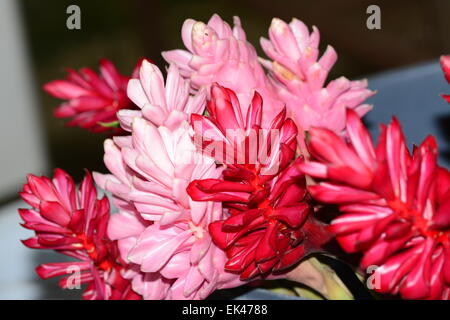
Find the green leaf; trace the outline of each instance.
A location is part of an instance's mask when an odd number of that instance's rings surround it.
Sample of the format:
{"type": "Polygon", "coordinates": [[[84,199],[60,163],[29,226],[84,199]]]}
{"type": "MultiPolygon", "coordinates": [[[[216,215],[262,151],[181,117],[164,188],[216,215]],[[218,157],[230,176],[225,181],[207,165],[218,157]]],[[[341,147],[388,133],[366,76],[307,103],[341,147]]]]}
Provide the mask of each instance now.
{"type": "Polygon", "coordinates": [[[104,127],[110,128],[119,127],[119,121],[111,121],[113,122],[106,123],[102,122],[98,122],[98,124],[104,127]]]}

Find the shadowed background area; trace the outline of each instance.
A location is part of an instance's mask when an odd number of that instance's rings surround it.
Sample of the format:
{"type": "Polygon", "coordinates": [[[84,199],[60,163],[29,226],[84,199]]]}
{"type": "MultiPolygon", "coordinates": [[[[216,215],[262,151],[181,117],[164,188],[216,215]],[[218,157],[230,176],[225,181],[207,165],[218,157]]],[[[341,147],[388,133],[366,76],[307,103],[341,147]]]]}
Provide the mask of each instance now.
{"type": "Polygon", "coordinates": [[[288,20],[295,16],[310,26],[316,25],[321,33],[321,46],[332,45],[338,53],[339,59],[332,71],[330,79],[343,75],[350,78],[358,78],[377,72],[430,60],[436,60],[442,54],[450,51],[450,20],[448,16],[450,9],[450,0],[418,0],[376,1],[354,0],[330,1],[319,0],[285,1],[251,0],[230,1],[226,0],[208,1],[194,1],[178,0],[82,1],[21,0],[20,4],[34,72],[34,83],[38,92],[38,108],[43,120],[50,161],[50,168],[57,166],[64,168],[78,179],[82,176],[84,167],[93,170],[103,170],[102,160],[104,135],[95,135],[80,129],[63,127],[64,120],[53,118],[52,113],[59,101],[45,94],[41,89],[42,85],[51,80],[65,77],[64,67],[80,68],[86,66],[96,69],[100,58],[106,57],[112,60],[123,73],[130,73],[137,59],[143,56],[150,58],[160,66],[165,65],[159,51],[183,47],[180,32],[183,21],[187,18],[207,21],[213,13],[218,13],[230,23],[234,14],[240,16],[250,42],[254,44],[259,54],[263,55],[259,45],[259,36],[266,36],[272,16],[288,20]],[[81,30],[67,30],[66,25],[66,7],[76,3],[81,9],[81,30]],[[372,3],[381,7],[381,30],[369,30],[366,26],[367,15],[366,10],[372,3]]]}

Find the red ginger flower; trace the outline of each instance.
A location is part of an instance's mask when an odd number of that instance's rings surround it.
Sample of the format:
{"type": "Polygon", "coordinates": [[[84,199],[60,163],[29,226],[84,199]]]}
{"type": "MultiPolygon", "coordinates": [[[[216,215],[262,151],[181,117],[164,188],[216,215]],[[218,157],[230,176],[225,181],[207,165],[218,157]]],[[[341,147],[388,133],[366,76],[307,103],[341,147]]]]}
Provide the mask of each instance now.
{"type": "MultiPolygon", "coordinates": [[[[58,118],[73,118],[65,124],[68,126],[77,126],[88,130],[95,133],[107,131],[113,129],[116,133],[121,132],[121,128],[117,128],[113,125],[118,121],[116,114],[120,109],[136,109],[133,103],[127,96],[127,85],[130,77],[120,74],[112,62],[103,58],[100,62],[100,75],[88,68],[83,68],[78,72],[68,68],[67,80],[54,80],[44,85],[44,90],[54,97],[68,101],[64,102],[55,110],[54,115],[58,118]]],[[[135,68],[132,78],[136,78],[142,59],[140,60],[135,68]]]]}
{"type": "Polygon", "coordinates": [[[325,181],[308,188],[313,197],[325,203],[338,204],[343,215],[334,220],[329,229],[346,252],[362,252],[361,267],[377,266],[373,279],[377,279],[374,289],[382,293],[398,294],[407,299],[448,299],[450,294],[450,174],[448,170],[437,166],[437,148],[434,138],[430,136],[410,155],[398,121],[394,118],[388,127],[383,126],[378,144],[375,148],[368,132],[354,111],[347,111],[348,142],[329,130],[315,128],[310,131],[309,149],[317,161],[301,164],[301,168],[304,172],[325,181]]]}
{"type": "MultiPolygon", "coordinates": [[[[443,70],[445,77],[448,83],[450,84],[450,55],[446,55],[448,56],[441,56],[440,60],[441,66],[443,70]]],[[[450,102],[450,94],[443,94],[442,96],[449,104],[450,102]]]]}
{"type": "Polygon", "coordinates": [[[118,251],[116,243],[107,238],[106,230],[110,214],[109,202],[106,196],[97,201],[97,193],[92,181],[91,175],[87,173],[77,193],[74,181],[67,173],[60,169],[56,169],[52,180],[46,177],[28,176],[28,182],[24,186],[20,195],[24,201],[30,205],[32,209],[19,209],[19,213],[24,221],[24,227],[35,231],[35,237],[22,241],[27,247],[35,249],[50,249],[79,260],[71,262],[41,264],[36,270],[41,278],[46,279],[57,276],[68,275],[59,281],[62,288],[71,287],[75,271],[80,271],[79,284],[88,284],[83,295],[83,299],[136,299],[141,298],[132,291],[129,281],[122,277],[121,273],[125,271],[125,265],[118,260],[118,251]]]}
{"type": "Polygon", "coordinates": [[[305,178],[296,165],[303,161],[301,157],[292,163],[295,155],[297,129],[292,120],[286,119],[284,109],[273,121],[268,131],[279,131],[279,135],[273,140],[263,134],[261,127],[262,100],[256,91],[244,121],[238,100],[233,91],[214,84],[211,91],[211,100],[208,104],[209,117],[192,114],[192,123],[196,136],[196,143],[205,151],[211,152],[217,160],[226,166],[222,179],[195,180],[186,188],[189,194],[195,201],[221,201],[229,213],[229,218],[210,223],[209,230],[215,244],[226,252],[228,260],[224,270],[240,274],[241,281],[278,272],[291,266],[300,260],[305,254],[305,239],[311,234],[321,241],[320,226],[308,219],[311,209],[308,203],[305,178]],[[198,136],[212,140],[215,147],[225,146],[226,152],[212,152],[208,148],[211,144],[197,141],[198,136]],[[227,129],[236,130],[232,136],[227,129]],[[253,129],[257,134],[252,134],[253,129]]]}

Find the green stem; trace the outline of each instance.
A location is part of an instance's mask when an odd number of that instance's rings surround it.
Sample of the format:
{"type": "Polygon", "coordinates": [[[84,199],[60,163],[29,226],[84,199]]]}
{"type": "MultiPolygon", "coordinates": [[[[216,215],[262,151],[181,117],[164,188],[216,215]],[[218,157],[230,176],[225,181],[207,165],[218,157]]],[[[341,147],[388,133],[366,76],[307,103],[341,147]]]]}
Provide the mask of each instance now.
{"type": "Polygon", "coordinates": [[[316,258],[312,257],[304,261],[293,270],[287,274],[287,279],[289,280],[298,282],[308,286],[320,293],[324,298],[331,300],[353,300],[354,298],[352,294],[332,269],[326,265],[318,261],[316,258]]]}

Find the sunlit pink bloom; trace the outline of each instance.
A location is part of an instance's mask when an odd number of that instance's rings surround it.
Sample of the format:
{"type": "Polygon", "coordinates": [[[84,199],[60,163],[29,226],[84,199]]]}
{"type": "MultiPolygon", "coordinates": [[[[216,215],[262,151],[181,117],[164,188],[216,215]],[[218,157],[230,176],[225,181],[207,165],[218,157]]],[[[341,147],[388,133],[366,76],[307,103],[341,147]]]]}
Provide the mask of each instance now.
{"type": "MultiPolygon", "coordinates": [[[[66,100],[55,110],[54,115],[59,118],[73,118],[65,124],[68,126],[77,126],[93,132],[101,132],[111,130],[115,132],[121,132],[113,124],[117,121],[116,112],[121,109],[134,109],[135,107],[132,101],[127,97],[126,90],[128,81],[131,77],[120,74],[112,62],[103,58],[100,62],[100,74],[95,73],[94,71],[88,68],[83,68],[78,72],[71,69],[67,70],[67,80],[54,80],[44,85],[44,90],[51,95],[62,100],[66,100]]],[[[135,69],[134,74],[140,65],[140,60],[135,69]]]]}
{"type": "Polygon", "coordinates": [[[157,126],[163,125],[171,129],[175,129],[180,126],[180,123],[188,120],[188,116],[192,113],[202,113],[205,107],[205,94],[204,90],[200,90],[196,95],[190,95],[190,88],[189,81],[182,78],[176,65],[170,65],[167,71],[167,80],[165,81],[161,72],[157,66],[144,59],[137,78],[129,81],[127,93],[129,98],[138,106],[139,110],[121,110],[118,114],[121,124],[127,131],[131,131],[131,124],[134,117],[142,117],[157,126]]]}
{"type": "MultiPolygon", "coordinates": [[[[441,56],[440,61],[442,69],[444,73],[444,75],[448,83],[450,84],[450,55],[446,55],[448,56],[441,56]]],[[[448,94],[443,94],[442,96],[449,104],[450,102],[450,95],[448,94]]]]}
{"type": "Polygon", "coordinates": [[[284,103],[278,100],[274,88],[266,76],[262,67],[259,62],[255,49],[247,40],[238,17],[234,17],[234,27],[232,28],[215,13],[206,24],[202,22],[189,19],[184,22],[182,29],[182,39],[187,50],[175,50],[163,52],[163,57],[170,63],[176,64],[180,69],[180,73],[185,77],[191,80],[191,84],[194,89],[204,87],[208,88],[215,82],[234,91],[238,97],[245,112],[256,90],[263,97],[265,105],[265,111],[263,115],[263,124],[269,124],[276,114],[280,112],[283,107],[284,103]]]}
{"type": "Polygon", "coordinates": [[[311,209],[304,176],[297,165],[304,160],[299,157],[294,162],[297,129],[292,120],[286,118],[286,113],[284,109],[273,120],[266,138],[258,139],[262,134],[261,116],[264,112],[261,96],[256,92],[246,114],[241,108],[238,100],[233,91],[215,84],[211,89],[211,99],[208,103],[208,116],[192,115],[192,124],[196,135],[206,141],[196,139],[199,149],[212,155],[219,162],[226,166],[222,177],[201,179],[191,182],[187,190],[192,199],[202,201],[221,201],[229,214],[209,224],[209,230],[215,244],[228,253],[225,270],[238,274],[242,280],[248,280],[258,277],[266,277],[283,271],[297,263],[307,253],[319,248],[323,228],[310,219],[311,209]],[[212,152],[207,151],[211,144],[224,147],[225,153],[216,149],[212,152]],[[278,132],[277,138],[270,139],[270,132],[278,132]],[[230,136],[226,130],[233,130],[234,135],[230,136]]]}
{"type": "Polygon", "coordinates": [[[134,264],[134,268],[126,276],[132,280],[134,290],[141,294],[147,299],[196,299],[205,298],[216,289],[239,285],[238,276],[224,272],[225,254],[212,243],[207,228],[210,222],[223,218],[221,202],[197,202],[192,200],[186,192],[186,188],[192,180],[206,178],[218,178],[221,174],[222,169],[218,168],[213,159],[205,157],[198,152],[193,144],[188,120],[191,112],[202,112],[204,107],[204,94],[199,93],[195,96],[188,95],[188,81],[180,78],[176,67],[171,65],[165,86],[160,72],[154,65],[144,62],[141,69],[139,81],[130,82],[128,89],[130,95],[143,110],[131,115],[118,114],[124,129],[131,131],[131,135],[114,138],[105,142],[105,163],[111,173],[107,175],[96,174],[95,178],[99,185],[112,193],[120,213],[113,216],[109,229],[110,237],[118,240],[120,252],[123,259],[134,264]]]}
{"type": "Polygon", "coordinates": [[[372,107],[366,104],[362,104],[365,99],[374,93],[367,89],[367,81],[350,81],[343,76],[330,82],[324,87],[327,76],[337,59],[337,55],[332,47],[328,46],[324,54],[319,58],[319,30],[314,26],[311,34],[307,26],[301,21],[294,19],[288,24],[279,19],[274,18],[269,29],[269,39],[261,38],[261,45],[265,53],[274,61],[261,60],[266,68],[270,71],[273,84],[280,100],[286,103],[288,114],[301,129],[308,130],[313,126],[325,127],[337,133],[341,133],[345,128],[346,109],[354,109],[360,117],[364,116],[372,107]]]}
{"type": "Polygon", "coordinates": [[[78,279],[80,284],[88,284],[83,295],[83,299],[140,299],[139,295],[131,290],[130,282],[122,276],[127,266],[119,259],[116,244],[107,237],[106,230],[109,218],[109,203],[107,197],[97,200],[97,193],[89,173],[85,177],[78,191],[71,177],[61,169],[56,169],[52,180],[46,177],[38,177],[30,175],[19,196],[33,208],[29,209],[19,209],[19,213],[24,221],[24,227],[35,231],[36,236],[22,242],[28,247],[35,249],[51,249],[78,260],[71,262],[41,264],[36,270],[39,276],[45,279],[57,276],[65,276],[60,281],[60,285],[63,289],[75,284],[78,279]],[[80,272],[80,278],[75,280],[74,272],[80,272]]]}
{"type": "Polygon", "coordinates": [[[437,165],[437,148],[434,138],[430,136],[410,154],[399,124],[396,119],[387,127],[383,126],[378,144],[375,148],[368,132],[355,112],[348,110],[347,119],[348,143],[333,132],[326,129],[311,128],[309,147],[315,161],[299,165],[304,172],[323,181],[308,188],[315,199],[327,203],[338,204],[343,214],[332,222],[329,230],[335,234],[339,243],[346,252],[362,252],[361,267],[365,269],[373,266],[377,267],[372,278],[376,279],[374,289],[383,293],[398,294],[407,299],[450,299],[450,232],[450,175],[449,171],[437,165]]]}

